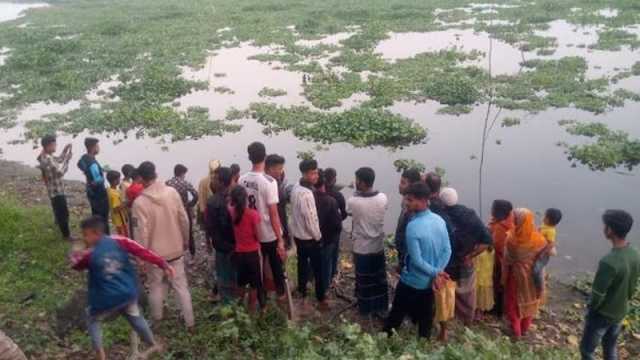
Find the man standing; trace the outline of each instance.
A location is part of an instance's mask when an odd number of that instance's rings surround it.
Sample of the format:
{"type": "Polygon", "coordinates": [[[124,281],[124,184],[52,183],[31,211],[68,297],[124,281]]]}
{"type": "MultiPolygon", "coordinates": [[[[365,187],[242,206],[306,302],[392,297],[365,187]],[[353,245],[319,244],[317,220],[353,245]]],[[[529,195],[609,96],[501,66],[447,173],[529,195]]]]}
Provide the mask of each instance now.
{"type": "Polygon", "coordinates": [[[69,214],[64,187],[63,177],[67,171],[69,162],[72,156],[72,149],[71,144],[66,145],[59,157],[54,155],[57,147],[56,137],[53,135],[46,135],[41,139],[42,151],[38,157],[39,167],[42,173],[42,177],[47,189],[48,195],[51,201],[54,214],[55,220],[64,238],[70,241],[69,214]]]}
{"type": "Polygon", "coordinates": [[[86,191],[92,214],[101,216],[105,222],[105,233],[109,235],[109,203],[105,184],[104,173],[102,168],[96,159],[96,155],[100,153],[99,140],[95,138],[89,137],[84,140],[86,152],[77,163],[78,168],[83,172],[86,178],[86,191]]]}
{"type": "Polygon", "coordinates": [[[217,281],[217,288],[223,303],[228,304],[235,298],[236,287],[236,272],[232,261],[232,257],[235,247],[234,226],[231,215],[227,208],[229,201],[230,192],[232,188],[232,179],[231,170],[226,167],[219,167],[215,179],[216,193],[208,200],[205,222],[208,236],[211,240],[212,246],[215,250],[215,270],[217,281]]]}
{"type": "Polygon", "coordinates": [[[188,170],[183,164],[179,164],[174,167],[174,177],[166,182],[166,185],[172,187],[177,191],[181,198],[189,219],[189,251],[192,257],[194,256],[196,251],[195,244],[193,237],[193,207],[198,203],[198,193],[195,189],[192,184],[186,181],[185,177],[188,170]],[[189,195],[191,195],[191,200],[189,200],[189,195]]]}
{"type": "Polygon", "coordinates": [[[437,215],[431,212],[428,207],[428,201],[430,190],[426,184],[418,182],[411,185],[404,190],[406,207],[413,215],[406,228],[406,236],[407,254],[405,264],[402,270],[400,280],[397,286],[391,311],[386,321],[384,329],[389,335],[402,324],[404,318],[407,314],[418,323],[419,337],[430,338],[434,314],[434,295],[433,288],[435,279],[449,277],[443,271],[449,260],[451,253],[450,243],[444,221],[437,215]]]}
{"type": "Polygon", "coordinates": [[[266,157],[265,164],[265,173],[275,179],[278,184],[278,197],[279,195],[278,211],[282,228],[285,245],[287,250],[291,248],[291,242],[288,224],[287,203],[289,202],[289,198],[291,187],[287,182],[284,170],[285,158],[276,154],[271,154],[266,157]]]}
{"type": "Polygon", "coordinates": [[[327,193],[326,188],[326,180],[324,172],[320,171],[315,187],[316,204],[320,231],[322,236],[321,249],[322,256],[321,261],[323,288],[325,292],[328,291],[333,277],[336,273],[334,257],[338,250],[337,248],[342,230],[342,218],[340,212],[338,203],[334,197],[327,193]]]}
{"type": "MultiPolygon", "coordinates": [[[[401,211],[399,216],[394,239],[396,249],[398,253],[398,274],[403,270],[406,253],[406,248],[405,235],[406,227],[412,215],[411,211],[407,211],[404,196],[401,205],[401,211]]],[[[398,187],[400,195],[403,196],[408,187],[413,184],[421,181],[421,173],[416,169],[407,169],[401,174],[400,182],[398,187]]]]}
{"type": "Polygon", "coordinates": [[[309,280],[309,268],[314,274],[316,297],[321,307],[326,309],[325,292],[321,275],[321,236],[315,200],[312,189],[318,179],[318,166],[316,160],[301,160],[299,167],[302,177],[298,183],[294,185],[291,194],[291,206],[292,210],[291,229],[297,248],[298,291],[305,301],[307,290],[307,284],[309,280]]]}
{"type": "Polygon", "coordinates": [[[286,256],[286,252],[282,235],[281,224],[278,212],[278,205],[279,201],[277,181],[264,173],[266,153],[265,146],[259,142],[253,142],[248,147],[248,155],[252,165],[252,170],[240,177],[238,183],[245,188],[248,194],[248,206],[258,211],[261,217],[260,230],[261,253],[264,261],[268,261],[272,271],[277,292],[282,301],[285,297],[285,279],[283,267],[283,262],[286,256]]]}
{"type": "Polygon", "coordinates": [[[183,254],[188,245],[188,239],[189,221],[182,201],[176,190],[158,181],[155,166],[152,162],[145,161],[138,168],[138,173],[142,178],[144,189],[133,205],[132,211],[135,233],[135,240],[145,247],[162,257],[175,269],[175,278],[167,278],[162,270],[154,268],[148,270],[149,299],[153,320],[160,321],[163,317],[163,306],[169,285],[176,292],[187,329],[193,329],[194,319],[191,297],[185,272],[183,254]]]}
{"type": "Polygon", "coordinates": [[[338,271],[338,262],[341,248],[340,241],[340,236],[342,232],[342,223],[348,216],[346,209],[346,201],[344,196],[336,184],[337,178],[337,171],[333,168],[328,168],[324,170],[326,193],[335,199],[337,203],[341,219],[339,232],[335,246],[332,246],[333,252],[330,258],[332,262],[331,267],[332,271],[331,278],[332,282],[338,271]]]}
{"type": "Polygon", "coordinates": [[[357,170],[355,174],[356,193],[347,202],[347,210],[352,216],[352,235],[356,280],[356,287],[355,291],[358,303],[359,312],[364,315],[369,314],[376,314],[384,316],[388,308],[388,290],[386,274],[386,262],[384,252],[384,217],[387,207],[387,198],[385,194],[373,190],[375,175],[374,170],[368,167],[364,167],[357,170]]]}

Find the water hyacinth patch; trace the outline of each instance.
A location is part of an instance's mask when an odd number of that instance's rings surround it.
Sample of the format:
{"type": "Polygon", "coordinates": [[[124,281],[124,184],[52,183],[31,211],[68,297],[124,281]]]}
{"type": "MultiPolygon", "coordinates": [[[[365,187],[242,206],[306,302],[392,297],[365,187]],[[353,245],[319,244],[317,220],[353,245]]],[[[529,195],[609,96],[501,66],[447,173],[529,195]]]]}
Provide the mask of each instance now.
{"type": "Polygon", "coordinates": [[[622,166],[626,168],[630,171],[640,163],[640,139],[634,139],[630,138],[629,134],[623,131],[609,129],[605,124],[597,122],[583,123],[568,121],[563,121],[560,125],[565,126],[567,132],[573,135],[582,136],[594,139],[596,141],[590,143],[575,145],[561,144],[567,148],[568,159],[571,161],[575,160],[588,167],[592,170],[603,171],[610,168],[615,168],[622,166]]]}
{"type": "Polygon", "coordinates": [[[314,111],[307,107],[303,106],[284,107],[266,103],[253,103],[250,107],[253,117],[261,124],[265,126],[264,132],[268,134],[291,130],[293,134],[301,138],[326,144],[344,142],[360,147],[379,145],[391,147],[400,147],[424,142],[427,133],[425,129],[407,118],[394,114],[389,111],[369,108],[360,108],[334,113],[329,113],[314,111]]]}

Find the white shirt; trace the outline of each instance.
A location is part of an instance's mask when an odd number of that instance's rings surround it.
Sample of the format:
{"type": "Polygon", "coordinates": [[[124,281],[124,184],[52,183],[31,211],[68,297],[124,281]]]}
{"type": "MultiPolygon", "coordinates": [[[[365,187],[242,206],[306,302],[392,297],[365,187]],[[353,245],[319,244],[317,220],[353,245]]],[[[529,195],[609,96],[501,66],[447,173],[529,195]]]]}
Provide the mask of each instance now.
{"type": "Polygon", "coordinates": [[[299,184],[295,184],[291,192],[290,198],[292,213],[290,221],[290,233],[296,238],[302,240],[320,240],[322,235],[320,231],[316,205],[313,192],[309,189],[299,184]]]}
{"type": "Polygon", "coordinates": [[[275,241],[277,238],[272,226],[269,211],[270,205],[278,204],[279,200],[277,181],[273,178],[262,172],[255,172],[251,171],[240,177],[238,183],[245,188],[248,194],[247,206],[258,211],[261,218],[260,229],[260,241],[266,243],[275,241]]]}
{"type": "Polygon", "coordinates": [[[357,194],[347,200],[347,212],[352,215],[352,229],[353,251],[358,254],[371,254],[378,253],[384,250],[384,232],[383,228],[384,222],[384,218],[388,201],[386,195],[382,193],[373,194],[357,194]]]}

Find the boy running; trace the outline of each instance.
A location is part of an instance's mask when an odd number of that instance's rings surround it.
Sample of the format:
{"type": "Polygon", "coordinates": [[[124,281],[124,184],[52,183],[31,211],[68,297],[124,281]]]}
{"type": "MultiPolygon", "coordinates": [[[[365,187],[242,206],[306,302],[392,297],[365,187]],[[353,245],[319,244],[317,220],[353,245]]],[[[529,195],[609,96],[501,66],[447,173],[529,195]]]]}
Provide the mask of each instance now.
{"type": "Polygon", "coordinates": [[[149,347],[142,355],[144,359],[151,354],[162,351],[162,346],[155,341],[152,333],[138,306],[138,292],[135,267],[129,259],[129,254],[157,266],[163,270],[167,277],[172,278],[175,274],[175,270],[164,260],[154,253],[144,248],[128,238],[115,236],[111,237],[104,234],[104,220],[98,216],[93,216],[84,220],[81,224],[82,233],[89,250],[71,254],[72,267],[76,270],[88,269],[89,273],[88,280],[88,330],[97,359],[102,360],[107,358],[102,344],[101,321],[110,315],[119,314],[124,316],[135,331],[149,347]]]}

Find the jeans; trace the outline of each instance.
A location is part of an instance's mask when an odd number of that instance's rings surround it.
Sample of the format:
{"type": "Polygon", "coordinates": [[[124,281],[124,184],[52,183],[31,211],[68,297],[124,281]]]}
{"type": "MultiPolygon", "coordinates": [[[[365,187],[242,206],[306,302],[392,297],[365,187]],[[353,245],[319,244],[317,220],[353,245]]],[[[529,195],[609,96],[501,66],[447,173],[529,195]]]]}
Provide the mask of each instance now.
{"type": "Polygon", "coordinates": [[[232,252],[225,253],[221,251],[215,250],[215,270],[217,277],[217,284],[218,292],[222,300],[223,304],[231,304],[236,298],[237,289],[236,285],[237,279],[237,275],[235,266],[232,261],[232,252]]]}
{"type": "Polygon", "coordinates": [[[388,335],[392,335],[392,330],[399,328],[407,314],[418,322],[418,332],[420,337],[429,338],[431,334],[432,327],[435,311],[435,299],[433,290],[429,286],[425,289],[416,289],[399,281],[396,290],[391,310],[388,317],[385,322],[384,330],[388,335]]]}
{"type": "Polygon", "coordinates": [[[94,197],[88,197],[91,209],[92,215],[97,215],[101,216],[104,220],[105,228],[105,233],[108,234],[110,233],[109,226],[109,202],[105,191],[104,195],[97,195],[94,197]]]}
{"type": "Polygon", "coordinates": [[[174,261],[170,261],[170,265],[173,266],[176,272],[175,277],[171,279],[166,278],[163,270],[154,266],[148,270],[149,292],[149,299],[153,321],[160,321],[163,317],[163,313],[164,301],[167,295],[168,289],[170,286],[176,293],[185,323],[188,328],[194,327],[194,317],[191,296],[189,290],[187,278],[184,266],[184,259],[182,257],[174,261]]]}
{"type": "Polygon", "coordinates": [[[337,261],[335,256],[337,252],[338,244],[334,242],[335,243],[326,244],[322,247],[321,252],[321,274],[323,283],[323,287],[325,290],[329,289],[332,281],[337,272],[337,261]]]}
{"type": "Polygon", "coordinates": [[[66,195],[58,195],[52,198],[51,197],[51,202],[54,214],[55,220],[64,238],[70,238],[69,217],[69,213],[66,199],[66,195]]]}
{"type": "Polygon", "coordinates": [[[277,240],[266,243],[261,243],[261,252],[263,261],[268,261],[271,269],[276,287],[277,294],[281,296],[285,294],[285,280],[282,260],[277,253],[277,240]]]}
{"type": "Polygon", "coordinates": [[[322,258],[321,245],[319,241],[311,240],[303,240],[295,238],[297,250],[298,262],[297,261],[298,279],[298,291],[301,293],[302,297],[306,297],[307,291],[307,284],[310,280],[310,276],[309,272],[311,271],[313,275],[315,286],[315,294],[318,301],[324,301],[326,293],[325,281],[322,275],[322,258]]]}
{"type": "Polygon", "coordinates": [[[583,360],[591,360],[595,359],[594,353],[598,343],[602,344],[604,360],[617,360],[616,342],[622,328],[621,323],[616,323],[601,315],[590,310],[586,316],[583,336],[580,345],[580,352],[583,360]]]}
{"type": "Polygon", "coordinates": [[[94,315],[88,315],[88,330],[91,340],[93,349],[97,351],[103,348],[102,341],[101,320],[113,314],[122,314],[127,320],[136,333],[140,336],[147,345],[153,345],[155,342],[150,327],[140,312],[137,301],[135,301],[122,307],[121,307],[94,315]]]}

